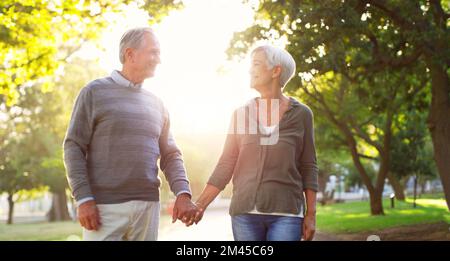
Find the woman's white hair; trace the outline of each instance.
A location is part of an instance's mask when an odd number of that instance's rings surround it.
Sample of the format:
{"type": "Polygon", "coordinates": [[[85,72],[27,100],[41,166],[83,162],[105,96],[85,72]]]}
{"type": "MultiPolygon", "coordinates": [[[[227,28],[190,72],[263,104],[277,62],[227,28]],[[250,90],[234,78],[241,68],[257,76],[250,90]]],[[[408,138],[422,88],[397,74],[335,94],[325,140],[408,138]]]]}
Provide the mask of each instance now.
{"type": "Polygon", "coordinates": [[[121,63],[124,64],[125,60],[125,50],[128,48],[132,48],[136,49],[139,48],[143,40],[143,38],[145,33],[149,33],[154,34],[153,30],[149,27],[140,27],[138,28],[134,28],[129,30],[125,32],[121,38],[120,42],[120,46],[119,57],[121,63]]]}
{"type": "Polygon", "coordinates": [[[285,87],[289,80],[293,78],[296,69],[296,65],[295,61],[289,52],[283,49],[279,48],[269,45],[264,45],[255,48],[251,53],[253,55],[255,52],[262,51],[265,53],[266,59],[270,70],[275,66],[281,66],[281,70],[280,81],[281,88],[285,87]]]}

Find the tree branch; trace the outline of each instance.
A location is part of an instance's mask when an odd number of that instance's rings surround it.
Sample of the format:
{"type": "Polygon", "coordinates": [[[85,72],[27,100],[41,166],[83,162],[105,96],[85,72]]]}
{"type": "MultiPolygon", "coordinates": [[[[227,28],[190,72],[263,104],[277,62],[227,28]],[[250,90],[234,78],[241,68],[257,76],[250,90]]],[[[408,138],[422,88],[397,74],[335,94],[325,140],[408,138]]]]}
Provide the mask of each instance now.
{"type": "Polygon", "coordinates": [[[49,52],[44,52],[35,57],[31,59],[29,59],[25,62],[20,64],[15,64],[15,65],[8,68],[1,66],[3,67],[0,67],[1,70],[14,69],[30,65],[33,62],[40,59],[45,56],[51,53],[49,52]]]}
{"type": "Polygon", "coordinates": [[[433,11],[434,9],[433,15],[436,25],[444,29],[446,28],[446,21],[449,17],[450,14],[445,13],[445,12],[442,7],[441,4],[440,0],[428,0],[430,1],[430,5],[433,7],[433,11]]]}
{"type": "Polygon", "coordinates": [[[358,153],[358,155],[359,157],[375,161],[378,161],[378,158],[370,156],[364,154],[358,153]]]}
{"type": "Polygon", "coordinates": [[[375,62],[370,67],[370,64],[365,66],[368,66],[372,72],[377,72],[388,67],[395,69],[397,69],[408,66],[412,64],[417,61],[419,57],[423,54],[423,48],[420,47],[422,46],[417,46],[411,54],[407,56],[403,56],[402,58],[395,58],[389,57],[386,55],[378,54],[378,56],[373,58],[375,62]]]}
{"type": "Polygon", "coordinates": [[[390,66],[396,68],[407,66],[415,62],[422,54],[422,48],[419,46],[414,49],[414,51],[409,56],[405,56],[401,59],[396,59],[396,58],[388,60],[387,63],[390,66]]]}
{"type": "Polygon", "coordinates": [[[382,148],[383,149],[380,144],[370,138],[368,134],[362,130],[352,117],[349,117],[349,122],[351,126],[354,131],[355,135],[356,135],[361,138],[370,145],[374,147],[380,152],[382,152],[382,148]]]}
{"type": "Polygon", "coordinates": [[[400,12],[395,11],[397,10],[393,10],[389,9],[386,5],[386,2],[383,0],[364,0],[366,4],[367,3],[381,10],[385,13],[397,24],[401,27],[405,29],[410,30],[414,28],[414,25],[399,15],[400,12]]]}

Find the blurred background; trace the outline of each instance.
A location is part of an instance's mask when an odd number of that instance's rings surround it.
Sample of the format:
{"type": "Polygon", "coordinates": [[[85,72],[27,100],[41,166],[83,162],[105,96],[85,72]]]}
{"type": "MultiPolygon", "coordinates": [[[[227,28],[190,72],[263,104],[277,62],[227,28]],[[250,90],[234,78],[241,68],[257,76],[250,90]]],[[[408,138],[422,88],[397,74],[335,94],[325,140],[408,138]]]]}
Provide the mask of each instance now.
{"type": "MultiPolygon", "coordinates": [[[[62,159],[62,144],[74,101],[80,89],[93,80],[110,74],[112,70],[122,68],[118,59],[120,37],[127,29],[139,26],[152,26],[160,40],[162,62],[153,78],[146,81],[143,87],[162,98],[170,113],[173,134],[182,151],[195,199],[200,194],[220,155],[232,110],[258,94],[249,88],[249,50],[257,44],[268,43],[287,49],[297,61],[297,74],[285,89],[285,93],[308,105],[314,111],[320,187],[316,240],[364,240],[371,235],[378,235],[383,240],[449,240],[450,164],[450,0],[379,1],[363,0],[322,1],[194,0],[121,1],[3,0],[0,4],[0,240],[81,240],[81,228],[76,221],[74,204],[69,191],[62,159]]],[[[180,223],[170,224],[170,211],[174,198],[162,174],[161,196],[162,208],[159,239],[164,240],[232,240],[228,208],[232,187],[228,186],[206,213],[203,222],[187,229],[180,223]]]]}

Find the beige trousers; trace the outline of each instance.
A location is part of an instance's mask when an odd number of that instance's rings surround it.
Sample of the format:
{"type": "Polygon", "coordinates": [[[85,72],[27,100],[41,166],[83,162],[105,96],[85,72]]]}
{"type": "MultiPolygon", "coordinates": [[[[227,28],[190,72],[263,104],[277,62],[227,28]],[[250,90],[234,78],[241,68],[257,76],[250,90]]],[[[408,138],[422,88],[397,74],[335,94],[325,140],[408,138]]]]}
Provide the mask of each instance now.
{"type": "Polygon", "coordinates": [[[96,231],[91,231],[83,228],[83,240],[88,241],[157,241],[160,212],[160,202],[152,201],[128,201],[128,202],[117,204],[98,204],[97,206],[100,214],[101,224],[100,229],[96,231]]]}

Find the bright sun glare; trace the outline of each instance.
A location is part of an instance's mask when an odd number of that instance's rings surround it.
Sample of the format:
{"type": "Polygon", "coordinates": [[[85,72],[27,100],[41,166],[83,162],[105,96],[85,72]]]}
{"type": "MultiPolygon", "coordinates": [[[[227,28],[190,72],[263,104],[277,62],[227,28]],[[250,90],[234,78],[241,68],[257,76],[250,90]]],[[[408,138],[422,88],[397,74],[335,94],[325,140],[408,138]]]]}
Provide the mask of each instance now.
{"type": "MultiPolygon", "coordinates": [[[[248,60],[237,62],[227,61],[225,52],[234,32],[243,30],[253,22],[253,11],[249,5],[245,5],[239,0],[187,0],[183,9],[174,11],[159,24],[153,27],[160,41],[162,63],[158,68],[154,78],[148,80],[144,83],[145,88],[162,98],[170,113],[173,132],[186,134],[195,133],[211,133],[216,134],[226,132],[232,110],[257,94],[249,88],[249,79],[248,74],[249,64],[248,60]]],[[[111,25],[105,34],[102,43],[106,51],[102,52],[97,50],[90,52],[90,57],[98,57],[100,65],[107,71],[121,68],[118,58],[118,43],[123,32],[129,28],[147,25],[147,14],[136,7],[129,7],[125,18],[112,17],[111,25]]]]}

